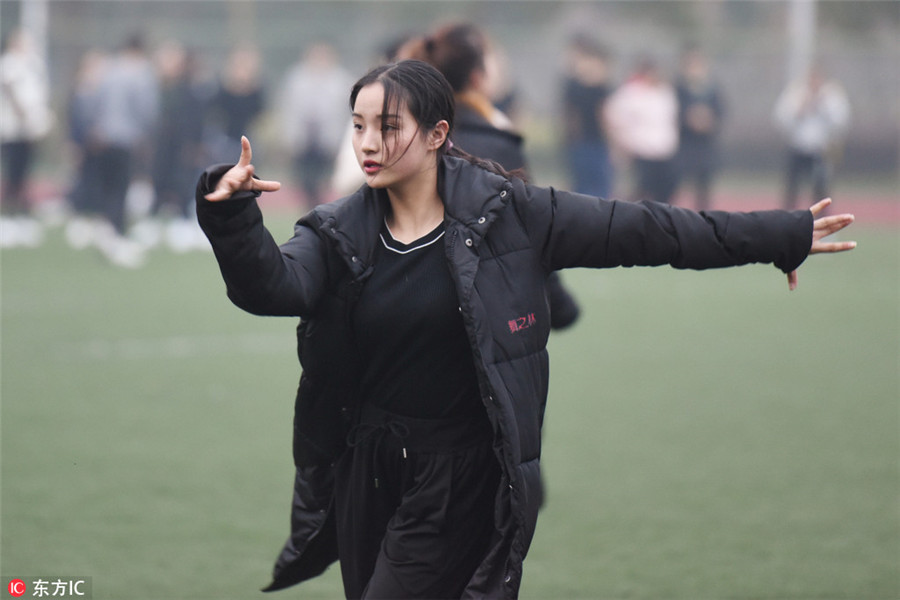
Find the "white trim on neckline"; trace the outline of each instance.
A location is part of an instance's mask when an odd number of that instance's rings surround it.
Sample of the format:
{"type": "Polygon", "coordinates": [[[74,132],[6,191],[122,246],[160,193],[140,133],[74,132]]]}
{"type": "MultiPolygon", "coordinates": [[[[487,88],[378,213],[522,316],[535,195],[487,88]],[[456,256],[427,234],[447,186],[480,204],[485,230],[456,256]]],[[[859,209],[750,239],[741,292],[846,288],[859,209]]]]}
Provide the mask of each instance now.
{"type": "MultiPolygon", "coordinates": [[[[406,254],[424,248],[433,244],[443,237],[446,231],[441,231],[434,239],[414,247],[409,248],[405,250],[399,250],[389,245],[381,232],[379,236],[385,248],[399,254],[406,254]]],[[[392,240],[400,244],[406,245],[394,237],[385,218],[384,225],[392,240]]]]}

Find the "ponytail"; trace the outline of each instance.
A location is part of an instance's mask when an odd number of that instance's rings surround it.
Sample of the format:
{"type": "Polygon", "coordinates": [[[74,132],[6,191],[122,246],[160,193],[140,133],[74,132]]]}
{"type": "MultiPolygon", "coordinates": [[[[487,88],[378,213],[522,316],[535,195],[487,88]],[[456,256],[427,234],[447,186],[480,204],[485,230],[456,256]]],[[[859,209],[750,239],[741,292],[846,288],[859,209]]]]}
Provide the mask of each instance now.
{"type": "Polygon", "coordinates": [[[457,146],[448,138],[442,148],[444,155],[465,160],[471,164],[501,176],[507,179],[516,178],[527,181],[524,169],[519,168],[512,171],[508,171],[495,161],[478,157],[470,154],[466,152],[457,146]]]}

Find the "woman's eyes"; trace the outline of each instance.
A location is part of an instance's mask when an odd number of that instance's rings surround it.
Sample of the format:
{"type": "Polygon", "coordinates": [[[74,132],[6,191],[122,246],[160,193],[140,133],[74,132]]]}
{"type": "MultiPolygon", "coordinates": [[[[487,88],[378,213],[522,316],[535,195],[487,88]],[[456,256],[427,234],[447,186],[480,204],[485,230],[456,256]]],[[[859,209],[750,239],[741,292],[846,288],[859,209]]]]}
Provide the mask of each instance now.
{"type": "MultiPolygon", "coordinates": [[[[386,123],[382,125],[382,130],[400,130],[400,126],[397,124],[386,123]]],[[[363,129],[363,125],[359,123],[353,123],[352,125],[353,129],[360,131],[363,129]]]]}
{"type": "MultiPolygon", "coordinates": [[[[394,122],[383,122],[381,126],[381,131],[393,131],[401,129],[401,124],[394,122]]],[[[352,123],[353,129],[357,131],[362,131],[364,127],[364,123],[352,123]]]]}

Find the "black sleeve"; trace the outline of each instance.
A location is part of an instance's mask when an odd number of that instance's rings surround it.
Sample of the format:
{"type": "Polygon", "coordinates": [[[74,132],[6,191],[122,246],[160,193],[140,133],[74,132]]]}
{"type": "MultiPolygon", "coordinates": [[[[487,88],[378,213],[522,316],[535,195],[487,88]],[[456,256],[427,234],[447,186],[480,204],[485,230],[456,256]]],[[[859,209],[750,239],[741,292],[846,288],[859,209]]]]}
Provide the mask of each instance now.
{"type": "Polygon", "coordinates": [[[210,202],[205,197],[231,165],[220,165],[209,169],[200,176],[196,191],[198,221],[211,243],[227,288],[228,297],[239,307],[253,314],[285,316],[304,316],[312,312],[327,280],[327,267],[324,245],[316,230],[308,220],[298,222],[292,239],[279,247],[264,225],[262,214],[257,203],[258,192],[237,192],[228,201],[210,202]]]}
{"type": "Polygon", "coordinates": [[[547,279],[547,295],[550,306],[551,322],[551,328],[558,330],[564,329],[575,323],[579,317],[580,313],[580,308],[577,301],[568,289],[564,285],[558,272],[555,271],[550,273],[547,279]]]}
{"type": "Polygon", "coordinates": [[[613,201],[546,188],[526,187],[530,230],[537,233],[547,268],[554,269],[576,267],[653,266],[667,264],[677,268],[694,269],[720,268],[755,263],[770,263],[787,273],[797,268],[808,255],[812,242],[812,215],[810,211],[761,211],[744,213],[716,211],[697,212],[660,203],[613,201]]]}

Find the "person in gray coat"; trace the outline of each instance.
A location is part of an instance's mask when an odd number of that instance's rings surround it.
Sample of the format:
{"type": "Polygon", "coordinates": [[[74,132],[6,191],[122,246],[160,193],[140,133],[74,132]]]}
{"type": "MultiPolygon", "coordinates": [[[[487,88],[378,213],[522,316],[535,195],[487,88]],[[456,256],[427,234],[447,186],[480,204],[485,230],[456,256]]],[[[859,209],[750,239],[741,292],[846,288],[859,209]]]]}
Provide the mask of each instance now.
{"type": "Polygon", "coordinates": [[[465,154],[448,142],[454,123],[453,91],[442,75],[427,63],[410,60],[375,68],[357,82],[350,93],[354,149],[367,183],[349,197],[316,208],[297,222],[293,238],[279,246],[265,229],[256,196],[279,189],[279,182],[256,178],[250,143],[243,137],[239,163],[209,168],[197,184],[198,217],[213,246],[231,301],[252,314],[302,316],[297,347],[303,371],[295,409],[294,454],[297,471],[290,536],[278,560],[270,590],[284,588],[319,574],[339,559],[347,598],[516,598],[540,503],[541,428],[548,389],[549,309],[546,292],[547,273],[563,268],[670,264],[678,268],[702,269],[771,262],[796,286],[796,270],[810,253],[847,251],[856,244],[821,240],[853,222],[850,215],[814,218],[830,201],[818,202],[810,211],[700,214],[658,203],[619,202],[530,185],[484,161],[465,154]]]}

